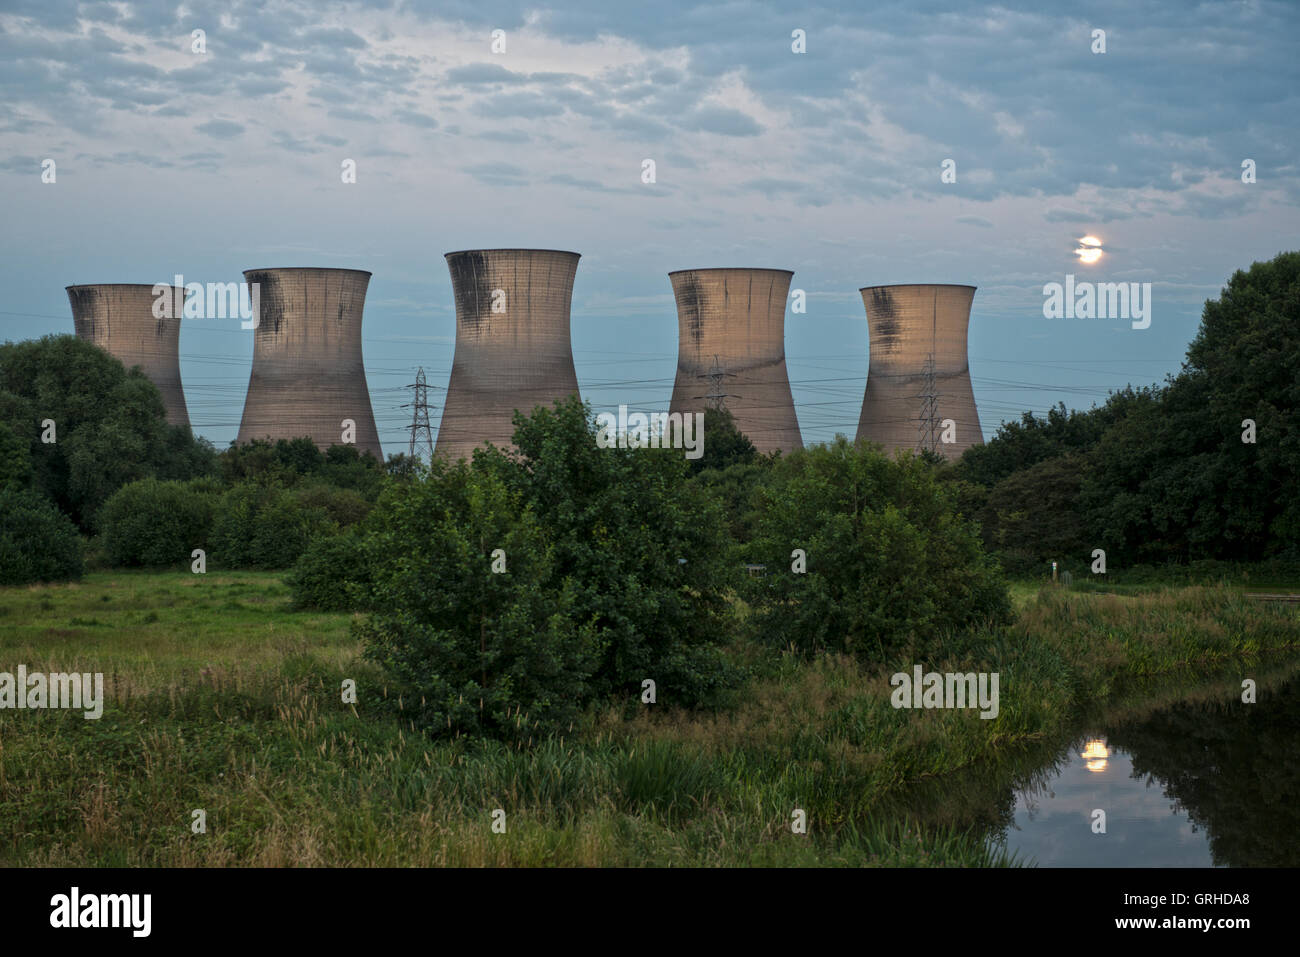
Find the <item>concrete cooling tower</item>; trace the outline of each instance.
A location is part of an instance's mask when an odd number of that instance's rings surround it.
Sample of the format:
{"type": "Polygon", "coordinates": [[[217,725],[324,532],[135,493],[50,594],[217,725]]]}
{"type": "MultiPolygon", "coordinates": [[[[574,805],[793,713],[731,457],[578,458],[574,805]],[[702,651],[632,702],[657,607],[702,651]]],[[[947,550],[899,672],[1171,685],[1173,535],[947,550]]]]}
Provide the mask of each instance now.
{"type": "Polygon", "coordinates": [[[572,252],[522,249],[463,250],[446,254],[454,292],[457,324],[454,358],[434,453],[452,461],[472,457],[473,450],[488,441],[501,448],[512,447],[514,410],[531,413],[537,405],[551,407],[555,401],[579,392],[570,339],[570,312],[573,283],[580,255],[572,252]]]}
{"type": "Polygon", "coordinates": [[[723,406],[731,412],[736,425],[762,454],[778,449],[788,453],[803,447],[787,373],[784,346],[784,317],[792,271],[784,270],[737,268],[678,270],[669,274],[677,306],[679,330],[678,364],[671,405],[671,412],[701,412],[711,405],[723,406]]]}
{"type": "Polygon", "coordinates": [[[861,289],[869,326],[870,352],[869,369],[857,440],[880,443],[890,456],[898,449],[931,448],[952,460],[967,448],[983,442],[971,384],[967,356],[967,334],[970,310],[976,287],[964,285],[917,284],[868,287],[861,289]],[[951,443],[944,442],[944,420],[952,420],[951,443]]]}
{"type": "Polygon", "coordinates": [[[353,442],[363,453],[368,451],[383,460],[365,375],[362,351],[362,321],[364,301],[371,273],[359,270],[328,268],[279,268],[245,270],[245,283],[257,284],[259,305],[250,380],[237,441],[242,444],[256,439],[275,440],[309,436],[321,450],[344,442],[344,420],[353,420],[355,431],[353,442]]]}
{"type": "MultiPolygon", "coordinates": [[[[154,313],[155,298],[152,284],[92,284],[66,287],[73,315],[76,336],[97,345],[118,359],[128,368],[139,365],[144,373],[161,391],[168,424],[190,426],[180,375],[178,347],[181,320],[179,311],[172,310],[174,318],[155,318],[154,313]]],[[[172,303],[184,304],[184,291],[168,286],[165,295],[173,296],[172,303]]]]}

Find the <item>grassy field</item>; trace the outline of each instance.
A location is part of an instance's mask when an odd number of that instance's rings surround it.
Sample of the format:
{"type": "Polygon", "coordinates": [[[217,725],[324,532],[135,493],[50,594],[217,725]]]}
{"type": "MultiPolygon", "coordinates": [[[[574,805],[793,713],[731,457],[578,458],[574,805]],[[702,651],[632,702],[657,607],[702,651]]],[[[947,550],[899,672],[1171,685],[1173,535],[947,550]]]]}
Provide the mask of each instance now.
{"type": "Polygon", "coordinates": [[[1082,710],[1192,668],[1300,656],[1300,606],[1258,604],[1224,588],[1165,589],[1128,596],[1016,587],[1017,622],[1006,628],[944,639],[939,654],[907,655],[870,669],[842,657],[806,662],[738,647],[755,672],[727,708],[705,714],[614,704],[590,712],[563,737],[519,749],[460,740],[433,742],[372,705],[384,691],[380,674],[362,660],[347,615],[293,612],[279,577],[271,574],[97,573],[79,584],[0,589],[0,670],[104,672],[109,699],[99,721],[60,711],[0,711],[0,863],[8,865],[985,865],[1002,863],[974,833],[919,823],[904,812],[909,787],[1065,734],[1082,710]],[[974,710],[894,710],[888,676],[917,662],[929,670],[998,671],[1002,704],[996,720],[981,720],[974,710]],[[340,701],[342,680],[356,678],[362,694],[355,708],[340,701]],[[807,812],[808,834],[790,832],[795,808],[807,812]],[[206,810],[207,833],[191,833],[191,811],[206,810]],[[505,811],[506,833],[492,832],[492,813],[505,811]]]}

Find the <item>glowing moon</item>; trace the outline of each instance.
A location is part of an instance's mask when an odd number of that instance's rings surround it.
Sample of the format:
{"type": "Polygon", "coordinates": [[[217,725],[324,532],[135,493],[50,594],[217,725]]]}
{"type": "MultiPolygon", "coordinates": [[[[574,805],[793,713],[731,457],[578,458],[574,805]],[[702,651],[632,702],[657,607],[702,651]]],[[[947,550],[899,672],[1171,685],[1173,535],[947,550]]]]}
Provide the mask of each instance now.
{"type": "Polygon", "coordinates": [[[1074,251],[1083,264],[1094,264],[1103,256],[1102,241],[1095,236],[1089,235],[1079,239],[1080,246],[1074,251]]]}

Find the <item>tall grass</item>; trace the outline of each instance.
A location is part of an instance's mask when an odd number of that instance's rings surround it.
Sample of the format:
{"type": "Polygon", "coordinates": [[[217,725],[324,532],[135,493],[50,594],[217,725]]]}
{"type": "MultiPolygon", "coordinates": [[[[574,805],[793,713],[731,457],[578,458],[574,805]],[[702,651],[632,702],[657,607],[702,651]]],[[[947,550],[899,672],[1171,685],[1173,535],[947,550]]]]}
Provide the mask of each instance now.
{"type": "Polygon", "coordinates": [[[253,574],[212,576],[199,588],[194,575],[94,574],[80,585],[0,590],[0,670],[104,671],[111,692],[102,720],[86,721],[76,712],[0,711],[0,863],[11,865],[654,866],[991,866],[1011,863],[960,821],[1006,799],[1012,775],[962,789],[922,812],[919,788],[1028,749],[1049,749],[1088,704],[1104,700],[1118,687],[1206,664],[1300,651],[1297,609],[1249,603],[1226,589],[1197,588],[1126,598],[1047,590],[1026,599],[1019,621],[1006,629],[945,636],[874,667],[844,657],[755,659],[756,675],[728,709],[705,713],[641,707],[630,719],[619,702],[590,711],[567,734],[521,747],[462,739],[432,741],[373,705],[383,680],[362,661],[345,615],[294,613],[277,577],[253,574]],[[917,662],[928,670],[999,671],[1000,714],[988,721],[973,711],[892,709],[888,676],[917,662]],[[356,708],[341,701],[342,679],[356,678],[364,690],[356,708]],[[207,833],[191,832],[193,810],[207,811],[207,833]],[[790,830],[796,809],[807,814],[808,834],[790,830]],[[491,829],[496,810],[505,812],[506,833],[491,829]]]}

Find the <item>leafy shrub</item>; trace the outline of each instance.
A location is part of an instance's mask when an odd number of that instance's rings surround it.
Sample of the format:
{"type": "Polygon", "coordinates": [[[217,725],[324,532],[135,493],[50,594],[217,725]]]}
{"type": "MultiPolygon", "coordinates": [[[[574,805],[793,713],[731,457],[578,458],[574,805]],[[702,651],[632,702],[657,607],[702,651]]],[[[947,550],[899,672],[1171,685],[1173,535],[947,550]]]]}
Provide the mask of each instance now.
{"type": "Polygon", "coordinates": [[[947,629],[958,629],[986,621],[1009,621],[1010,605],[1006,585],[995,562],[984,552],[975,527],[958,516],[950,491],[938,482],[932,469],[914,456],[891,460],[872,448],[856,447],[840,436],[835,443],[800,451],[776,463],[772,480],[756,491],[760,506],[759,529],[749,553],[768,568],[765,576],[748,580],[759,634],[772,643],[808,651],[836,651],[881,661],[913,639],[924,641],[947,629]],[[806,556],[806,572],[792,571],[792,552],[801,548],[806,556]]]}
{"type": "Polygon", "coordinates": [[[52,504],[33,491],[13,488],[0,488],[0,585],[14,585],[79,579],[83,573],[82,543],[75,526],[70,519],[52,504]]]}
{"type": "Polygon", "coordinates": [[[246,481],[233,487],[222,496],[218,504],[210,538],[210,559],[220,567],[281,569],[291,567],[306,549],[314,535],[336,531],[337,527],[322,508],[303,508],[291,492],[278,486],[246,481]]]}
{"type": "Polygon", "coordinates": [[[316,536],[298,559],[286,581],[291,590],[295,607],[334,611],[349,611],[360,610],[368,606],[371,581],[363,537],[358,529],[352,528],[335,535],[316,536]]]}
{"type": "Polygon", "coordinates": [[[573,585],[553,583],[554,557],[531,510],[482,464],[448,466],[438,461],[425,479],[393,488],[377,510],[372,538],[374,612],[360,628],[370,658],[381,663],[405,690],[404,716],[431,731],[521,736],[562,727],[590,695],[589,676],[594,671],[599,651],[591,626],[573,615],[573,585]],[[506,571],[492,573],[492,550],[503,549],[506,571]]]}
{"type": "Polygon", "coordinates": [[[315,509],[322,511],[335,523],[342,528],[350,527],[362,521],[370,512],[372,505],[360,492],[350,488],[341,488],[314,482],[296,489],[294,494],[297,502],[302,508],[310,510],[315,509]]]}
{"type": "MultiPolygon", "coordinates": [[[[139,370],[126,370],[121,362],[94,344],[69,334],[0,345],[0,420],[27,446],[31,486],[72,518],[83,531],[93,529],[99,509],[118,488],[140,478],[189,479],[215,470],[215,453],[209,444],[194,437],[189,428],[166,423],[163,401],[157,387],[139,370]],[[47,418],[57,423],[57,442],[42,443],[40,424],[47,418]]],[[[22,463],[1,468],[23,470],[22,463]]]]}
{"type": "Polygon", "coordinates": [[[475,453],[472,463],[450,466],[440,461],[418,477],[392,485],[368,520],[365,548],[373,579],[372,614],[361,630],[369,651],[403,687],[407,714],[432,731],[515,735],[560,728],[582,706],[603,694],[639,698],[645,678],[655,680],[658,700],[685,707],[711,701],[738,676],[718,648],[729,627],[726,525],[713,498],[689,480],[689,466],[680,450],[599,449],[589,411],[575,398],[515,419],[517,455],[486,448],[475,453]],[[492,573],[495,550],[504,553],[505,572],[492,573]]]}
{"type": "Polygon", "coordinates": [[[149,478],[126,484],[112,495],[101,510],[98,519],[102,536],[102,545],[110,562],[116,566],[161,566],[187,562],[194,548],[207,549],[217,499],[209,485],[149,478]]]}

